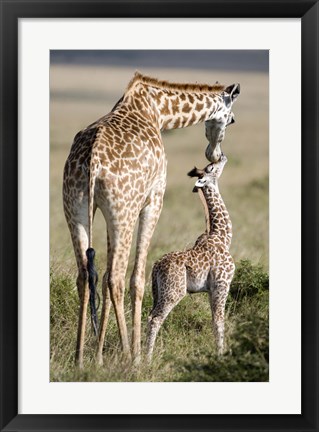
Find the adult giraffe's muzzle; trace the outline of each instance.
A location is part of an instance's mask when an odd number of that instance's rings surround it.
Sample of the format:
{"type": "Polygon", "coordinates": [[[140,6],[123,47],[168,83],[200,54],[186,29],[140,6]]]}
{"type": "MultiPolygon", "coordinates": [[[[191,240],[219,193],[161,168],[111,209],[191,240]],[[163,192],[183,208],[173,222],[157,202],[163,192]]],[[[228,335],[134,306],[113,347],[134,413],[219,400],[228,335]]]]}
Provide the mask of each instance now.
{"type": "Polygon", "coordinates": [[[219,161],[222,153],[220,145],[220,143],[217,144],[214,149],[212,147],[210,143],[209,143],[206,148],[205,155],[209,162],[215,163],[219,161]]]}

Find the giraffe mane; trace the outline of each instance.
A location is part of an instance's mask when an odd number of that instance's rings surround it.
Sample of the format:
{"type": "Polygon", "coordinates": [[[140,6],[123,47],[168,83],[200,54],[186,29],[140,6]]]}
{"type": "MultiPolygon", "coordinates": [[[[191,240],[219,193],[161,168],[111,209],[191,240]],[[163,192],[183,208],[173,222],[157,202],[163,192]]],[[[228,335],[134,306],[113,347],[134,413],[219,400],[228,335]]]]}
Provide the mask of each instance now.
{"type": "Polygon", "coordinates": [[[192,83],[175,83],[167,81],[144,75],[137,71],[129,83],[126,92],[128,92],[134,88],[137,83],[143,83],[155,87],[168,90],[175,90],[191,92],[199,92],[220,93],[225,90],[226,87],[224,85],[217,83],[213,85],[192,83]]]}
{"type": "Polygon", "coordinates": [[[210,223],[209,212],[206,200],[204,196],[204,194],[201,188],[199,188],[198,191],[200,199],[204,208],[205,215],[206,227],[206,232],[209,233],[210,231],[210,223]]]}

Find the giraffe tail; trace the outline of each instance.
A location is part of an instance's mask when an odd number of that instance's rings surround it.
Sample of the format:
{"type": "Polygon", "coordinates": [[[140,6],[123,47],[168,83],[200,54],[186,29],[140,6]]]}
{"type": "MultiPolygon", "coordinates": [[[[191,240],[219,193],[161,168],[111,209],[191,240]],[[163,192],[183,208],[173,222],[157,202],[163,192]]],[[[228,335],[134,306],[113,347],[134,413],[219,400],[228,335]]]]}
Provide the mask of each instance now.
{"type": "Polygon", "coordinates": [[[96,297],[97,292],[96,288],[98,280],[98,275],[94,264],[95,252],[94,248],[88,248],[86,252],[87,260],[87,267],[89,282],[90,297],[89,298],[91,316],[91,320],[94,333],[95,337],[98,333],[98,320],[97,316],[96,297]]]}

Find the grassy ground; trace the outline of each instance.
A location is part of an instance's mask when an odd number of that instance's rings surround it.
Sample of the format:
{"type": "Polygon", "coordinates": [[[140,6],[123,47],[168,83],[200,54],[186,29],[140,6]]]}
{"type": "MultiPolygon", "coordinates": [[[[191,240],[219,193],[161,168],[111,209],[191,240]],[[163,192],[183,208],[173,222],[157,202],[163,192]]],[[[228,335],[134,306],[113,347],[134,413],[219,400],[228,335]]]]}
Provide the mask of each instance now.
{"type": "MultiPolygon", "coordinates": [[[[142,365],[138,371],[121,362],[117,330],[113,312],[107,332],[104,367],[97,369],[94,365],[94,344],[89,327],[85,356],[85,370],[80,373],[74,370],[73,364],[78,308],[78,303],[75,285],[76,267],[71,243],[62,208],[62,172],[73,138],[77,131],[109,111],[122,94],[134,71],[124,68],[102,68],[54,66],[51,70],[51,103],[50,214],[51,314],[51,380],[58,381],[114,381],[235,380],[267,380],[268,318],[268,290],[253,289],[253,294],[242,298],[230,296],[227,308],[226,340],[229,351],[221,361],[214,358],[214,346],[211,332],[209,304],[205,294],[189,296],[172,312],[159,335],[151,368],[142,365]],[[244,370],[252,370],[251,374],[245,375],[244,370]],[[195,358],[199,368],[193,367],[195,358]]],[[[255,285],[267,274],[268,266],[268,76],[263,74],[207,72],[195,70],[157,70],[141,71],[165,79],[194,82],[222,82],[228,84],[240,82],[242,92],[234,108],[236,124],[228,128],[223,148],[229,160],[220,182],[220,189],[232,218],[234,235],[231,251],[237,264],[240,286],[249,284],[250,278],[256,278],[255,285]],[[248,273],[242,272],[242,268],[248,268],[248,273]],[[240,261],[249,259],[250,263],[240,261]]],[[[191,193],[193,182],[185,174],[195,165],[202,167],[206,165],[204,154],[206,143],[203,124],[163,134],[168,158],[168,181],[163,210],[150,247],[147,266],[149,276],[153,262],[166,252],[189,247],[204,229],[204,215],[197,195],[191,193]]],[[[97,265],[100,277],[105,269],[106,257],[105,222],[98,211],[94,224],[94,247],[97,252],[97,265]]],[[[151,306],[150,281],[148,276],[144,303],[143,329],[151,306]]],[[[130,302],[127,293],[126,304],[127,322],[130,327],[130,302]]],[[[128,273],[132,267],[135,252],[132,248],[128,273]]]]}

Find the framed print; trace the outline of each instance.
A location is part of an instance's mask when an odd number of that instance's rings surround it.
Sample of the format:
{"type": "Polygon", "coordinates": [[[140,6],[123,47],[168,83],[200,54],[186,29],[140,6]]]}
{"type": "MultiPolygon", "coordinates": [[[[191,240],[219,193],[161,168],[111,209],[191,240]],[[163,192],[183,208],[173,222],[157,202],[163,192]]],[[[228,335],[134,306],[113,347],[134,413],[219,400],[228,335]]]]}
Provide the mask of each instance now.
{"type": "Polygon", "coordinates": [[[2,60],[1,99],[1,431],[32,430],[267,430],[318,431],[318,385],[317,260],[318,22],[318,1],[154,2],[57,2],[1,1],[2,60]],[[150,191],[135,217],[134,202],[150,191]],[[137,238],[137,253],[129,257],[131,240],[137,238]],[[214,256],[209,258],[206,244],[214,240],[214,256]],[[204,213],[197,197],[201,197],[206,213],[206,232],[203,227],[204,213]],[[143,108],[145,90],[153,108],[143,108]],[[206,281],[198,283],[208,258],[206,281]],[[135,170],[143,170],[143,184],[136,178],[135,170]],[[136,137],[149,144],[146,150],[137,144],[136,137]],[[94,333],[100,332],[97,354],[94,333]],[[133,235],[139,213],[141,225],[133,235]],[[115,135],[123,147],[113,146],[115,135]],[[208,291],[210,303],[203,293],[194,295],[198,291],[208,291]],[[158,130],[163,131],[164,152],[158,130]],[[216,339],[211,338],[211,323],[216,339]]]}

